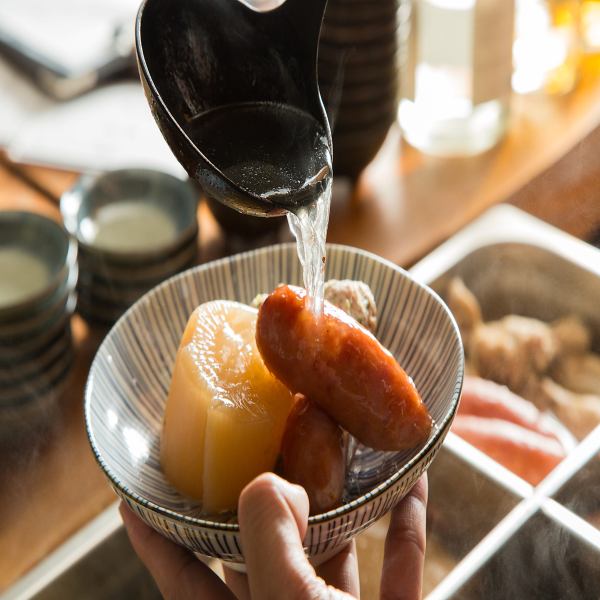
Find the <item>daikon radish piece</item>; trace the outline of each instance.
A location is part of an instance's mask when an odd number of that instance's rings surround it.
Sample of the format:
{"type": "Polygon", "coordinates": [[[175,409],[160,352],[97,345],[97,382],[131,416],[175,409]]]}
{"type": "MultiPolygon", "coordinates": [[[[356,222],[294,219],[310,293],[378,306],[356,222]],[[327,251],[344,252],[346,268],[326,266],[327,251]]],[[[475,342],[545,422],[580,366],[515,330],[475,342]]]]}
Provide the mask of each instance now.
{"type": "Polygon", "coordinates": [[[204,513],[211,514],[235,510],[239,495],[244,486],[260,473],[274,469],[287,417],[293,402],[292,393],[267,370],[256,347],[255,337],[257,310],[239,303],[219,300],[206,303],[197,308],[189,319],[177,353],[171,386],[168,396],[161,442],[161,463],[167,479],[182,493],[200,502],[204,513]]]}

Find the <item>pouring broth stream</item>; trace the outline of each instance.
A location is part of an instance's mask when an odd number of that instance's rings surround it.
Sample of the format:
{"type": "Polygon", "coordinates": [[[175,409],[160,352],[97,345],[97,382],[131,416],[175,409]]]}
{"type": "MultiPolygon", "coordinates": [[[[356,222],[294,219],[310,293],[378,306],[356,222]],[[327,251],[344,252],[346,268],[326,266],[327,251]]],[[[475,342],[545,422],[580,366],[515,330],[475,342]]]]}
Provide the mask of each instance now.
{"type": "Polygon", "coordinates": [[[323,298],[326,252],[325,246],[331,199],[331,193],[332,181],[330,177],[326,183],[325,191],[309,205],[288,213],[288,223],[291,230],[296,239],[298,256],[303,269],[303,277],[311,308],[315,314],[321,314],[323,306],[323,298]]]}

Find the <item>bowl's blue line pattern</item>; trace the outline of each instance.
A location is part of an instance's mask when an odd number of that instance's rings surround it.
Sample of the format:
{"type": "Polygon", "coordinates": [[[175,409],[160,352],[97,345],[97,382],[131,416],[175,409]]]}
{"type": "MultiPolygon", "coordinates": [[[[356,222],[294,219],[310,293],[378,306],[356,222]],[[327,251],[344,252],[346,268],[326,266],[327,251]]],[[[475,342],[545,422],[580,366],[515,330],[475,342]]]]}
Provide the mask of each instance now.
{"type": "MultiPolygon", "coordinates": [[[[85,394],[86,427],[95,456],[117,491],[141,517],[173,540],[197,552],[241,563],[237,523],[202,518],[197,506],[174,490],[164,477],[160,467],[159,442],[164,406],[179,338],[193,309],[203,301],[226,298],[248,303],[259,293],[270,290],[281,282],[301,284],[301,274],[294,244],[285,244],[242,254],[201,266],[171,278],[140,299],[118,322],[102,344],[93,363],[85,394]]],[[[353,482],[348,500],[343,506],[324,514],[311,517],[305,543],[308,554],[317,555],[332,551],[389,510],[411,487],[435,455],[450,425],[462,386],[463,354],[456,324],[445,306],[431,290],[412,280],[398,267],[366,252],[339,246],[328,246],[327,278],[358,278],[371,286],[379,307],[378,336],[414,380],[436,423],[430,439],[423,447],[409,451],[383,453],[360,447],[348,475],[353,482]]]]}
{"type": "MultiPolygon", "coordinates": [[[[430,450],[423,461],[414,467],[398,486],[391,488],[366,505],[362,511],[355,511],[333,519],[310,525],[304,540],[304,546],[307,553],[314,556],[333,553],[387,512],[408,492],[427,468],[442,442],[444,437],[440,437],[437,443],[430,450]]],[[[243,562],[239,537],[239,531],[217,531],[198,526],[183,524],[174,519],[169,519],[142,505],[124,494],[122,490],[115,488],[115,490],[135,513],[157,530],[162,532],[173,541],[200,554],[232,562],[243,562]]]]}

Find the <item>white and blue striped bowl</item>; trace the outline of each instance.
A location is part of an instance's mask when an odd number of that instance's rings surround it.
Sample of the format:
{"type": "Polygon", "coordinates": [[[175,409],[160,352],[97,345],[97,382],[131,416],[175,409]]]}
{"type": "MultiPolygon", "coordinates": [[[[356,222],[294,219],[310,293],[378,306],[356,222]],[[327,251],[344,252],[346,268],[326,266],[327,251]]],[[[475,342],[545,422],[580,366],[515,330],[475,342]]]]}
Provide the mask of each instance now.
{"type": "MultiPolygon", "coordinates": [[[[164,477],[159,461],[159,442],[164,409],[179,340],[190,314],[198,304],[215,299],[229,299],[249,303],[259,293],[272,290],[279,282],[301,284],[301,273],[294,244],[286,244],[264,248],[206,264],[177,275],[145,295],[118,321],[103,342],[92,365],[85,393],[86,426],[93,452],[118,495],[150,526],[174,541],[201,555],[218,558],[240,567],[243,563],[238,524],[233,520],[222,522],[201,517],[197,506],[177,492],[164,477]]],[[[463,376],[463,351],[458,329],[448,309],[434,292],[410,278],[404,270],[374,255],[350,247],[328,246],[326,278],[359,279],[372,288],[379,310],[377,337],[394,355],[415,382],[436,424],[430,437],[423,447],[403,452],[377,452],[359,446],[348,471],[346,502],[337,509],[311,517],[304,545],[315,565],[338,552],[349,540],[391,509],[408,491],[433,460],[450,426],[457,407],[463,376]]]]}

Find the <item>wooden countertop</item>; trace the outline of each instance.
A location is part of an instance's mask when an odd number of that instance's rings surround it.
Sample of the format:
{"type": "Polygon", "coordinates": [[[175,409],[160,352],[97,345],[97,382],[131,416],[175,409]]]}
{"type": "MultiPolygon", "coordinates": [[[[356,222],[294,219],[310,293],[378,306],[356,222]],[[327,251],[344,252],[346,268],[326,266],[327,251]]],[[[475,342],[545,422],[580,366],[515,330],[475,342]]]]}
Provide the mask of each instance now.
{"type": "MultiPolygon", "coordinates": [[[[504,141],[496,148],[478,157],[455,159],[430,158],[401,143],[398,131],[393,127],[379,155],[364,173],[353,191],[338,182],[332,208],[329,241],[363,247],[407,267],[493,204],[507,200],[541,218],[583,239],[588,239],[600,229],[600,74],[587,69],[579,86],[570,96],[559,99],[515,98],[510,129],[504,141]]],[[[0,591],[7,587],[115,498],[94,460],[85,437],[82,410],[83,387],[91,361],[102,335],[76,316],[72,319],[77,359],[56,419],[41,435],[15,443],[0,442],[0,547],[0,591]]],[[[78,174],[37,167],[12,164],[0,161],[0,209],[37,210],[59,220],[56,198],[73,183],[78,174]]],[[[199,208],[200,232],[200,257],[203,262],[239,248],[224,236],[204,203],[199,208]]]]}

